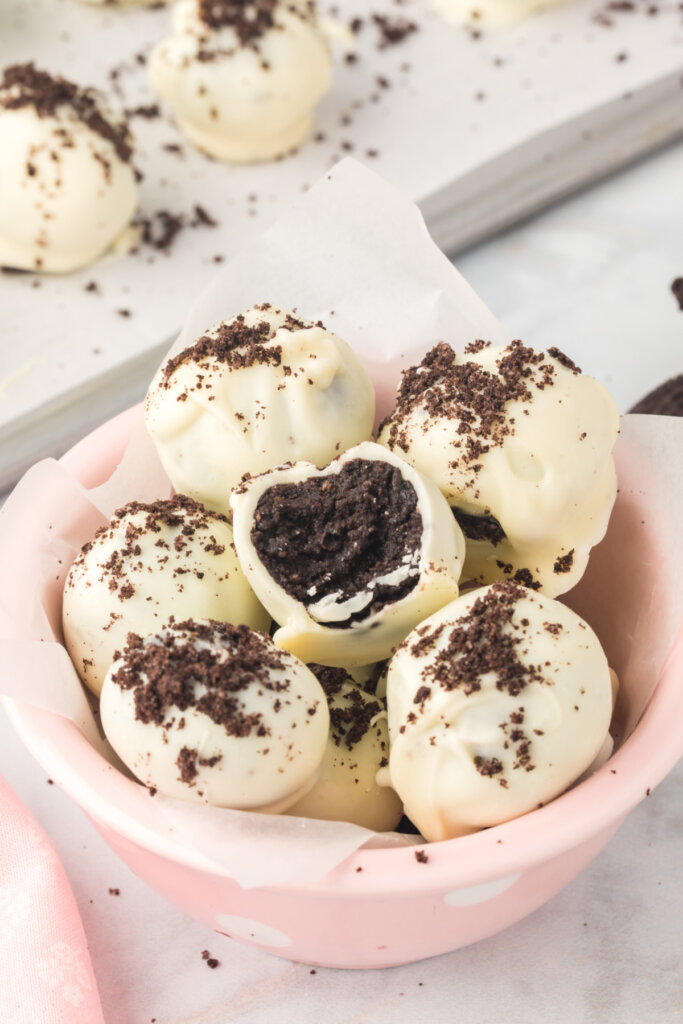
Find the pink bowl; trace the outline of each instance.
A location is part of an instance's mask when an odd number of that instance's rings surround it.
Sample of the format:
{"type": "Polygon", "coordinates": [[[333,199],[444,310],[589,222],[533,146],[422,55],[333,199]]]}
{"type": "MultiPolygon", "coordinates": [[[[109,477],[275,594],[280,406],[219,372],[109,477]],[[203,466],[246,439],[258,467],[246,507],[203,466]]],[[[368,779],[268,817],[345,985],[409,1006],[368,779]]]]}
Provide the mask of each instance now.
{"type": "MultiPolygon", "coordinates": [[[[417,861],[414,847],[360,850],[323,878],[304,885],[242,889],[222,868],[177,842],[170,828],[149,821],[149,800],[142,788],[115,769],[94,750],[72,722],[38,708],[7,701],[7,710],[23,741],[48,774],[86,811],[104,838],[132,870],[172,902],[216,931],[288,958],[311,964],[350,968],[384,967],[415,961],[462,947],[494,934],[538,908],[577,875],[607,843],[631,809],[669,772],[683,752],[683,630],[678,636],[638,724],[611,760],[585,782],[533,813],[475,835],[425,846],[426,862],[417,861]]],[[[88,488],[103,482],[114,469],[125,447],[133,422],[133,409],[91,433],[65,456],[62,463],[88,488]]],[[[643,681],[643,694],[628,692],[626,701],[644,704],[652,682],[643,681]]],[[[17,544],[30,545],[31,537],[18,537],[17,544]]]]}

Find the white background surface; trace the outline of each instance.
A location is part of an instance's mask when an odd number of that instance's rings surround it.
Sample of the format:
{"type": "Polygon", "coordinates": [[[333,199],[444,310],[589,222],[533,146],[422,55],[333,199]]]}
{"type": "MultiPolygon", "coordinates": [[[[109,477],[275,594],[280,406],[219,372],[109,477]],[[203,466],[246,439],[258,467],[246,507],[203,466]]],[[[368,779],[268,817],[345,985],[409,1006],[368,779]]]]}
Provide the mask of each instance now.
{"type": "MultiPolygon", "coordinates": [[[[372,972],[344,972],[292,964],[228,940],[189,920],[144,886],[109,851],[82,813],[46,780],[0,714],[0,770],[56,841],[81,908],[108,1024],[219,1024],[234,1020],[244,1023],[411,1024],[418,1015],[431,1022],[476,1021],[485,1024],[677,1024],[683,1016],[683,887],[680,874],[683,851],[682,764],[632,814],[604,852],[568,888],[527,919],[491,940],[420,964],[372,972]],[[212,972],[200,958],[206,947],[221,965],[212,972]],[[108,895],[109,887],[119,887],[120,897],[108,895]]],[[[682,216],[683,146],[670,149],[458,259],[459,268],[510,331],[536,347],[559,346],[613,389],[622,410],[668,375],[683,372],[683,316],[669,290],[672,279],[683,274],[682,216]]]]}
{"type": "MultiPolygon", "coordinates": [[[[369,164],[413,199],[427,202],[435,228],[443,218],[444,200],[427,201],[455,181],[462,181],[467,193],[447,234],[454,238],[479,234],[476,226],[507,221],[501,203],[507,196],[512,217],[531,202],[528,192],[552,191],[552,183],[536,179],[524,190],[530,175],[528,159],[509,159],[509,154],[548,129],[569,125],[541,142],[533,156],[536,173],[561,180],[564,190],[614,164],[621,154],[645,149],[672,130],[661,97],[649,121],[636,127],[635,110],[643,87],[668,77],[676,100],[683,66],[683,13],[676,0],[661,0],[653,17],[646,14],[647,0],[637,0],[631,13],[612,12],[609,28],[594,21],[607,0],[577,0],[475,40],[466,28],[442,21],[431,9],[431,0],[375,0],[369,8],[419,20],[421,29],[398,46],[377,50],[378,31],[368,17],[368,0],[337,0],[339,16],[346,24],[353,15],[365,15],[365,26],[358,39],[361,60],[354,67],[343,63],[341,47],[335,46],[335,85],[318,110],[317,127],[325,133],[325,142],[305,145],[296,155],[279,163],[237,168],[210,161],[184,142],[166,110],[161,120],[132,119],[138,142],[136,163],[145,176],[141,186],[141,213],[149,218],[162,208],[191,219],[193,206],[201,202],[220,227],[183,231],[169,255],[145,248],[126,258],[107,257],[95,266],[69,276],[0,275],[3,333],[0,348],[0,429],[39,410],[43,404],[114,369],[176,334],[189,304],[213,274],[216,254],[229,258],[254,228],[268,225],[280,211],[348,151],[362,159],[370,147],[379,153],[369,164]],[[615,133],[610,146],[594,151],[590,132],[613,138],[602,122],[590,128],[581,118],[603,103],[617,107],[607,124],[631,111],[633,138],[615,133]],[[467,173],[502,159],[489,201],[473,211],[467,188],[467,173]],[[96,280],[101,294],[85,293],[85,284],[96,280]],[[163,150],[167,143],[180,144],[180,155],[163,150]],[[377,84],[378,75],[390,80],[390,89],[377,84]]],[[[66,0],[0,0],[0,65],[30,58],[52,71],[105,90],[115,105],[131,108],[154,101],[143,65],[135,61],[168,31],[170,9],[117,11],[66,0]]],[[[595,264],[612,257],[609,247],[591,255],[595,264]]],[[[574,233],[560,242],[559,253],[579,242],[574,233]]],[[[323,13],[331,9],[333,0],[320,0],[323,13]]]]}

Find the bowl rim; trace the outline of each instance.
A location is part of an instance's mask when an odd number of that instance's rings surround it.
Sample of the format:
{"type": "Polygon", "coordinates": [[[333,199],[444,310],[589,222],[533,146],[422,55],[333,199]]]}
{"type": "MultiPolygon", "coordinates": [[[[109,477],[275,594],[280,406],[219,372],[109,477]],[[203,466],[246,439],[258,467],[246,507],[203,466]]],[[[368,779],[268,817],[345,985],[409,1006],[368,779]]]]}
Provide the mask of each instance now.
{"type": "MultiPolygon", "coordinates": [[[[405,893],[405,870],[411,870],[410,894],[477,885],[533,867],[569,851],[619,823],[668,774],[683,753],[683,625],[664,663],[653,692],[635,729],[605,765],[584,781],[538,809],[507,822],[467,836],[427,844],[428,863],[417,863],[415,853],[421,846],[360,848],[327,874],[304,884],[284,884],[262,888],[323,893],[380,894],[405,893]]],[[[9,718],[27,748],[51,778],[99,825],[156,854],[195,869],[230,878],[229,870],[175,837],[169,822],[163,829],[133,814],[128,805],[147,796],[140,784],[124,776],[91,746],[75,724],[56,714],[10,698],[2,698],[9,718]],[[78,753],[76,770],[69,755],[75,743],[78,753]]],[[[142,407],[138,404],[109,420],[84,437],[60,459],[61,464],[88,488],[105,481],[123,454],[142,407]]]]}

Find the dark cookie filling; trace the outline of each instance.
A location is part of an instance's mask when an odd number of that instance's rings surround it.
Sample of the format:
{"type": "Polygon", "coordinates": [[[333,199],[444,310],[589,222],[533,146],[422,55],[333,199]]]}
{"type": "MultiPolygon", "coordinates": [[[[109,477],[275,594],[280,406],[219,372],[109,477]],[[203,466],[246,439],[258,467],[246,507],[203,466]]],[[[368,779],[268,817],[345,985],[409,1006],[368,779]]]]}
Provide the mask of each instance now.
{"type": "MultiPolygon", "coordinates": [[[[94,91],[82,88],[60,77],[36,69],[33,63],[14,65],[5,69],[0,84],[0,107],[11,110],[32,106],[40,118],[53,116],[59,107],[67,105],[84,124],[103,139],[110,142],[120,160],[125,163],[129,163],[133,152],[130,135],[126,122],[112,123],[102,112],[99,98],[94,91]]],[[[70,141],[65,138],[64,146],[70,141]]]]}
{"type": "MultiPolygon", "coordinates": [[[[172,706],[183,712],[191,708],[205,714],[234,737],[248,737],[253,731],[260,737],[268,734],[260,713],[247,713],[239,694],[253,686],[278,694],[286,692],[290,686],[285,677],[275,681],[271,674],[287,668],[287,655],[276,647],[268,637],[245,626],[213,621],[199,623],[188,620],[149,640],[130,632],[123,653],[115,652],[115,659],[122,658],[122,663],[112,677],[114,682],[124,690],[134,689],[135,718],[146,724],[153,723],[163,728],[166,714],[172,706]],[[227,657],[218,658],[215,648],[216,643],[221,645],[227,657]],[[205,692],[197,698],[197,683],[205,686],[205,692]]],[[[188,774],[194,761],[188,749],[185,765],[179,764],[180,773],[188,774]]]]}
{"type": "Polygon", "coordinates": [[[297,483],[273,485],[258,500],[251,533],[251,539],[261,560],[272,577],[289,594],[308,607],[333,594],[339,604],[367,589],[368,601],[364,608],[339,621],[325,623],[332,627],[345,628],[378,612],[386,605],[405,597],[417,584],[419,576],[418,564],[423,528],[414,488],[402,475],[398,468],[386,462],[358,458],[344,464],[339,472],[297,483]],[[411,565],[410,573],[399,584],[375,584],[375,580],[407,564],[411,565]]]}
{"type": "Polygon", "coordinates": [[[453,515],[466,538],[475,541],[485,541],[495,546],[506,538],[505,532],[496,518],[491,515],[471,515],[454,506],[452,509],[453,515]]]}

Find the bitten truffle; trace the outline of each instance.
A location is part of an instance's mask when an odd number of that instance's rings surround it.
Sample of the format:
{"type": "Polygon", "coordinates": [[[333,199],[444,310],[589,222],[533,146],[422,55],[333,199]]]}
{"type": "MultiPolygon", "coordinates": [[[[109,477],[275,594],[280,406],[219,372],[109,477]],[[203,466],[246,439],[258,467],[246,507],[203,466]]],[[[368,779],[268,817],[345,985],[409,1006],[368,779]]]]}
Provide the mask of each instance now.
{"type": "Polygon", "coordinates": [[[438,488],[393,454],[368,441],[351,448],[321,471],[305,461],[245,480],[232,496],[236,547],[244,572],[259,598],[279,625],[274,641],[306,661],[351,668],[384,659],[417,623],[457,595],[464,550],[464,538],[438,488]]]}
{"type": "Polygon", "coordinates": [[[314,109],[331,86],[331,60],[327,43],[319,28],[314,3],[306,0],[184,0],[173,9],[172,34],[155,48],[147,65],[154,90],[172,107],[182,130],[195,145],[217,159],[233,162],[252,162],[274,159],[300,146],[312,134],[314,109]]]}

